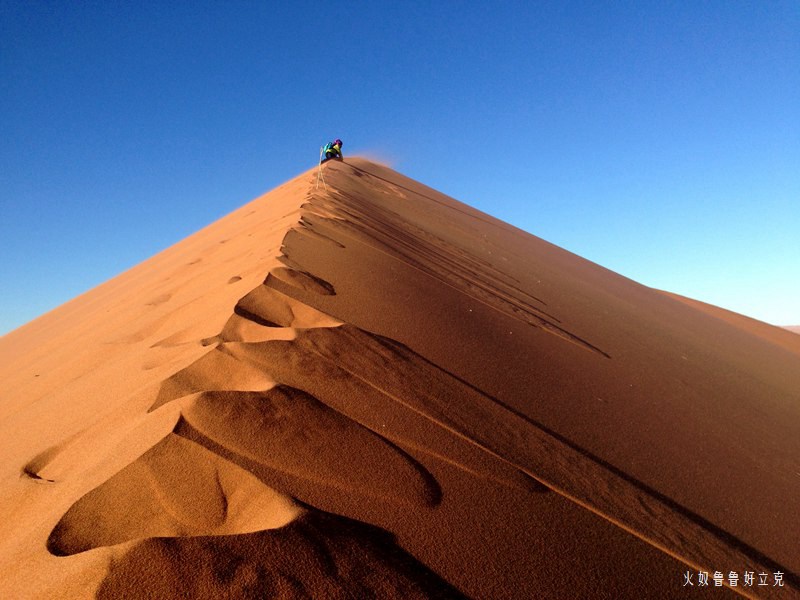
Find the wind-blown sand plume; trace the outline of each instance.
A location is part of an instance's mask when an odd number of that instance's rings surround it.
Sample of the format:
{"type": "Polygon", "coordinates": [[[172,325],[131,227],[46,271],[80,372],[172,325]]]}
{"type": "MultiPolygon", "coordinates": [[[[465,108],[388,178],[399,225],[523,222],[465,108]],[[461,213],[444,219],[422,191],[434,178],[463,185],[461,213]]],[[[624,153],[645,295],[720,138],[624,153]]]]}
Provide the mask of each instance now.
{"type": "Polygon", "coordinates": [[[371,162],[352,159],[324,164],[327,189],[316,189],[313,169],[110,282],[0,340],[2,391],[0,409],[0,506],[9,517],[0,527],[0,595],[11,597],[281,597],[682,598],[686,575],[693,575],[692,596],[797,597],[800,593],[796,516],[800,511],[800,358],[791,333],[643,287],[371,162]],[[770,586],[744,586],[744,572],[769,575],[770,586]],[[698,571],[708,571],[711,585],[698,588],[698,571]],[[726,587],[714,586],[713,572],[722,574],[726,587]]]}

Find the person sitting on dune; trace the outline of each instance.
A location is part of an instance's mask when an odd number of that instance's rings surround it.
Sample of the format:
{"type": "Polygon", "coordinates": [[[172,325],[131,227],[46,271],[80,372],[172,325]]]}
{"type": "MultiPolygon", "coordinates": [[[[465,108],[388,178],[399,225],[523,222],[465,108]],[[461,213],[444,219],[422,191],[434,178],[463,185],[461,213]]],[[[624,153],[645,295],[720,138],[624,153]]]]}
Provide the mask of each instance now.
{"type": "Polygon", "coordinates": [[[341,148],[343,144],[341,140],[337,138],[336,140],[325,145],[323,150],[325,157],[325,161],[332,158],[343,159],[341,148]]]}

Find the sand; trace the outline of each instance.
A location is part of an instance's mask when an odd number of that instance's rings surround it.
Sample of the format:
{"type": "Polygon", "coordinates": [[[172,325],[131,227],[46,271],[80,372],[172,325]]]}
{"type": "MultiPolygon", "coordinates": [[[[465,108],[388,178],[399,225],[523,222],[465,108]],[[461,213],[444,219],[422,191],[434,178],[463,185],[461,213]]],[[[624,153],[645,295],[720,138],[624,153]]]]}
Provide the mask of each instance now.
{"type": "Polygon", "coordinates": [[[350,158],[324,164],[326,189],[312,169],[109,282],[0,338],[0,547],[0,596],[12,598],[407,598],[666,598],[686,596],[685,577],[692,574],[691,597],[800,597],[800,554],[796,515],[800,513],[800,340],[796,334],[685,298],[644,287],[370,161],[350,158]],[[698,587],[698,570],[724,573],[724,586],[698,587]],[[770,585],[744,587],[744,572],[764,573],[770,585]]]}

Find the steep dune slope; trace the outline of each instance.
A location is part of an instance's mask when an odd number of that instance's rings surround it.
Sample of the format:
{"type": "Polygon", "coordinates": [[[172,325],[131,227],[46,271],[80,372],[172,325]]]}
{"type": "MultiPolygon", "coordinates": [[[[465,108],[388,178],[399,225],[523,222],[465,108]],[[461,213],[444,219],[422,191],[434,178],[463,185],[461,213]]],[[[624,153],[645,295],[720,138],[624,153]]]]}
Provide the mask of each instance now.
{"type": "Polygon", "coordinates": [[[429,359],[604,460],[738,538],[766,552],[797,573],[800,561],[791,515],[800,510],[800,479],[796,470],[800,447],[800,371],[796,355],[759,335],[728,324],[563,251],[389,171],[355,163],[354,174],[332,194],[341,205],[339,220],[308,216],[312,229],[346,246],[325,254],[309,252],[301,230],[287,236],[284,253],[321,278],[339,282],[337,296],[314,299],[314,305],[338,318],[402,342],[429,359]],[[383,203],[363,203],[365,185],[383,187],[383,203]],[[449,266],[471,255],[468,273],[449,266]],[[413,242],[402,243],[413,232],[413,242]]]}
{"type": "Polygon", "coordinates": [[[800,510],[800,359],[793,348],[614,274],[374,163],[352,159],[325,164],[326,188],[315,186],[315,171],[308,172],[116,279],[0,340],[2,493],[0,503],[9,518],[0,531],[0,592],[15,597],[459,597],[680,597],[686,571],[782,573],[785,587],[698,588],[692,595],[790,597],[800,588],[795,516],[800,510]]]}

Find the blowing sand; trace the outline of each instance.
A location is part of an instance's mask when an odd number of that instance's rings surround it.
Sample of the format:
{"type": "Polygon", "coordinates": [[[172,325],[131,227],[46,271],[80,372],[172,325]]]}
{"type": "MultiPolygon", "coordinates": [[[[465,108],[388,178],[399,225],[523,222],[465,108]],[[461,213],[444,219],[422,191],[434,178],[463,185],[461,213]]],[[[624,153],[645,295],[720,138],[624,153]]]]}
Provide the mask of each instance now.
{"type": "Polygon", "coordinates": [[[369,161],[356,158],[324,165],[327,189],[317,188],[314,168],[142,264],[0,339],[0,596],[11,598],[428,598],[543,598],[800,597],[798,526],[800,492],[800,337],[790,332],[637,284],[369,161]],[[699,587],[700,572],[709,572],[709,586],[699,587]],[[756,574],[754,585],[744,586],[747,572],[756,574]]]}

